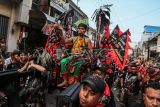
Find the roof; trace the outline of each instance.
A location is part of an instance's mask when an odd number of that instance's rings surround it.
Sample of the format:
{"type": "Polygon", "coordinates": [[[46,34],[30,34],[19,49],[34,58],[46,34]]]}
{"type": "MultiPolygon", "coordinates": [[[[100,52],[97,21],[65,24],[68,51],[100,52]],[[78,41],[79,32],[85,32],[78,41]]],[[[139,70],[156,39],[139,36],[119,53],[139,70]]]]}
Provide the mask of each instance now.
{"type": "Polygon", "coordinates": [[[80,14],[84,16],[88,18],[88,16],[79,8],[81,7],[79,7],[71,0],[69,0],[70,5],[80,14]],[[82,13],[80,13],[80,12],[81,12],[82,13]]]}
{"type": "Polygon", "coordinates": [[[153,26],[148,25],[144,26],[144,32],[153,33],[155,33],[160,32],[160,26],[153,26]]]}

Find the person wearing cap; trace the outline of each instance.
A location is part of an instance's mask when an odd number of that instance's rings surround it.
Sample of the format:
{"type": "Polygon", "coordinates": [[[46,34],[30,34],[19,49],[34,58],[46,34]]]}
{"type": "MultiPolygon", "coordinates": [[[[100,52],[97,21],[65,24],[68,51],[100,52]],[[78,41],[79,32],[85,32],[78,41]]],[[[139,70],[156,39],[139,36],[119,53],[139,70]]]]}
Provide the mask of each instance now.
{"type": "MultiPolygon", "coordinates": [[[[63,43],[72,43],[73,45],[71,52],[71,54],[82,54],[86,49],[91,51],[92,47],[91,41],[85,34],[87,30],[87,25],[83,23],[80,23],[78,26],[78,36],[73,36],[69,38],[64,38],[64,32],[63,27],[57,24],[54,25],[54,27],[59,29],[63,32],[63,36],[61,36],[61,39],[63,43]]],[[[63,58],[61,61],[61,73],[64,81],[62,83],[58,84],[58,87],[62,87],[68,84],[72,84],[78,81],[79,79],[79,74],[80,76],[79,70],[78,70],[81,65],[83,62],[83,61],[79,63],[78,64],[73,66],[74,65],[69,65],[68,67],[67,63],[72,59],[72,56],[68,56],[70,57],[63,58]]]]}
{"type": "MultiPolygon", "coordinates": [[[[100,102],[102,97],[103,97],[103,94],[105,90],[106,85],[104,81],[104,80],[97,76],[92,76],[94,75],[87,77],[82,81],[82,86],[79,93],[79,106],[82,107],[98,107],[98,103],[100,102]]],[[[78,107],[78,105],[76,106],[78,107]]]]}

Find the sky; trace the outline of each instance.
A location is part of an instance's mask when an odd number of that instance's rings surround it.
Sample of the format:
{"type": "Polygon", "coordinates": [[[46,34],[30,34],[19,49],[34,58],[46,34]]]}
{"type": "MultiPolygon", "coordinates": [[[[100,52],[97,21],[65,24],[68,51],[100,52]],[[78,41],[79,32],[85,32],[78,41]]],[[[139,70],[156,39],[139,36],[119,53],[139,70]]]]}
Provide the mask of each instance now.
{"type": "MultiPolygon", "coordinates": [[[[112,30],[118,24],[121,30],[124,32],[128,29],[130,29],[132,42],[131,44],[133,48],[141,39],[142,34],[144,30],[144,27],[145,25],[160,26],[160,0],[79,0],[78,5],[78,7],[80,7],[82,11],[88,15],[90,22],[89,20],[90,27],[91,25],[94,29],[95,27],[95,22],[91,20],[91,16],[92,16],[94,11],[104,5],[109,4],[113,4],[113,6],[111,8],[111,22],[110,29],[112,30]]],[[[74,2],[77,4],[77,0],[71,0],[74,2]]]]}

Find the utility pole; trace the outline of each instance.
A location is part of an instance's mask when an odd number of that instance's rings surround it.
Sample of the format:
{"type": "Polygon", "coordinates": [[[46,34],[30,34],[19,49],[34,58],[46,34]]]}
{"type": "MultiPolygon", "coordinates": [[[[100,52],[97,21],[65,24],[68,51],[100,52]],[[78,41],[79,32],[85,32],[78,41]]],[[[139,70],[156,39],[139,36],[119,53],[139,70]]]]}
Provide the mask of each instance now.
{"type": "Polygon", "coordinates": [[[149,39],[148,37],[147,49],[148,50],[147,55],[147,60],[149,60],[150,56],[150,47],[149,43],[149,39]]]}

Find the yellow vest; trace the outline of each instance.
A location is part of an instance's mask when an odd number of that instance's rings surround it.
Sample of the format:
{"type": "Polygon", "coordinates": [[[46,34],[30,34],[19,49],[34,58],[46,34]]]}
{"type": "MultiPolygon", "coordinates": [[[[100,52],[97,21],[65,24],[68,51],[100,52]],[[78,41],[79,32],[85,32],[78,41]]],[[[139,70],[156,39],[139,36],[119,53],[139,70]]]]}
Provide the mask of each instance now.
{"type": "Polygon", "coordinates": [[[72,53],[79,53],[83,51],[85,46],[85,37],[78,36],[74,44],[72,49],[72,53]]]}

